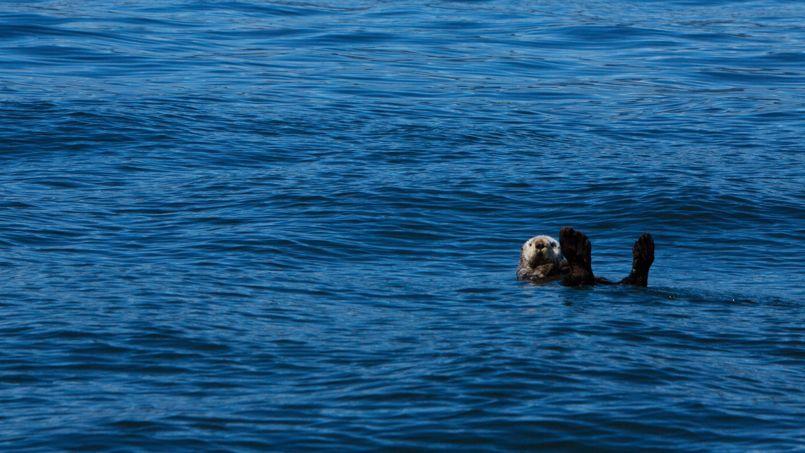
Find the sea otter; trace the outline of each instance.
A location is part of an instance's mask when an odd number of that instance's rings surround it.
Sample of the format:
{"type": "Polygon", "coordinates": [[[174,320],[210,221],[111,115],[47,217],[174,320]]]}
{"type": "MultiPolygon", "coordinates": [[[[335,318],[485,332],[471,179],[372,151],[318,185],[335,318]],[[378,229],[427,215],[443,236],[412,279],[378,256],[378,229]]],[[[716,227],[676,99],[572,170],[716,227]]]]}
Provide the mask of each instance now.
{"type": "Polygon", "coordinates": [[[524,243],[521,248],[520,260],[517,269],[517,278],[523,280],[527,280],[538,283],[551,281],[558,279],[561,275],[560,269],[563,264],[563,260],[559,244],[556,240],[549,236],[543,235],[533,237],[524,243]]]}
{"type": "Polygon", "coordinates": [[[563,227],[560,232],[559,251],[554,246],[549,249],[537,247],[546,242],[556,244],[551,238],[546,236],[536,236],[525,243],[521,250],[520,264],[517,269],[518,279],[536,282],[543,282],[561,278],[561,283],[566,286],[580,286],[597,284],[647,286],[649,269],[654,260],[654,242],[652,236],[647,233],[642,234],[634,244],[632,252],[633,261],[630,274],[622,280],[615,282],[594,275],[591,264],[591,243],[585,234],[570,227],[563,227]]]}

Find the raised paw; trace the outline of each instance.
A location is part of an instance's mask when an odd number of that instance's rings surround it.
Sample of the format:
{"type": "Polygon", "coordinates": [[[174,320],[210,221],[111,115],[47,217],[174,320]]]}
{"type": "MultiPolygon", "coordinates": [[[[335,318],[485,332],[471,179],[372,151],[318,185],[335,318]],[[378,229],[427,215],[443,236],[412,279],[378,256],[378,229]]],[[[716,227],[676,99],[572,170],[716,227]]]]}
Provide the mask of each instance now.
{"type": "Polygon", "coordinates": [[[654,260],[654,240],[650,234],[644,233],[638,238],[633,247],[632,256],[633,254],[633,260],[631,272],[622,282],[624,284],[647,287],[649,270],[654,260]]]}
{"type": "Polygon", "coordinates": [[[560,232],[560,245],[561,251],[567,263],[563,273],[562,284],[568,286],[573,286],[592,285],[595,281],[591,265],[591,243],[585,234],[576,230],[571,227],[563,227],[560,232]]]}

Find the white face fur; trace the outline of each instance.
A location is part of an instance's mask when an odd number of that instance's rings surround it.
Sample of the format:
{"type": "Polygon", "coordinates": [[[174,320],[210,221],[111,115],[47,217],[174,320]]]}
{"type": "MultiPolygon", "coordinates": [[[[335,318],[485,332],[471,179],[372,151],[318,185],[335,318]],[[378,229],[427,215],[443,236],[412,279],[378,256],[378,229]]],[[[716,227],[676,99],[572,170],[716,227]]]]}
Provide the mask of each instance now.
{"type": "Polygon", "coordinates": [[[561,251],[558,241],[547,235],[540,235],[531,238],[522,245],[521,254],[527,264],[534,266],[544,264],[551,262],[557,262],[561,260],[561,251]]]}

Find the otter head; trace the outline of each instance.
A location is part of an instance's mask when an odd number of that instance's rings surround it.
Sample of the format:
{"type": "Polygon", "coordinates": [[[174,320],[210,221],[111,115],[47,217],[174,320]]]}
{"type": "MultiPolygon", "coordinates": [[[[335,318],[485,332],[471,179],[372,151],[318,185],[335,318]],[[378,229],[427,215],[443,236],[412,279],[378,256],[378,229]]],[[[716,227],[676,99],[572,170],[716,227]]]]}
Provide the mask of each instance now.
{"type": "Polygon", "coordinates": [[[558,241],[549,236],[544,235],[540,235],[531,238],[522,245],[521,252],[521,256],[520,260],[522,265],[532,268],[550,263],[560,264],[562,257],[558,241]]]}

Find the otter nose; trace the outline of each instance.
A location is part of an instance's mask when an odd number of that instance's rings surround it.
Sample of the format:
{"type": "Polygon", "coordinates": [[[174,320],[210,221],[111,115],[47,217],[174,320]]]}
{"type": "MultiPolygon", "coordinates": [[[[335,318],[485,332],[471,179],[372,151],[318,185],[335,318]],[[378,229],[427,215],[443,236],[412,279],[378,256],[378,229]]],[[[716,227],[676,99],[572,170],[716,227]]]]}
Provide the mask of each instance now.
{"type": "Polygon", "coordinates": [[[545,249],[545,245],[543,244],[535,244],[535,247],[539,250],[543,249],[544,247],[545,249]]]}

